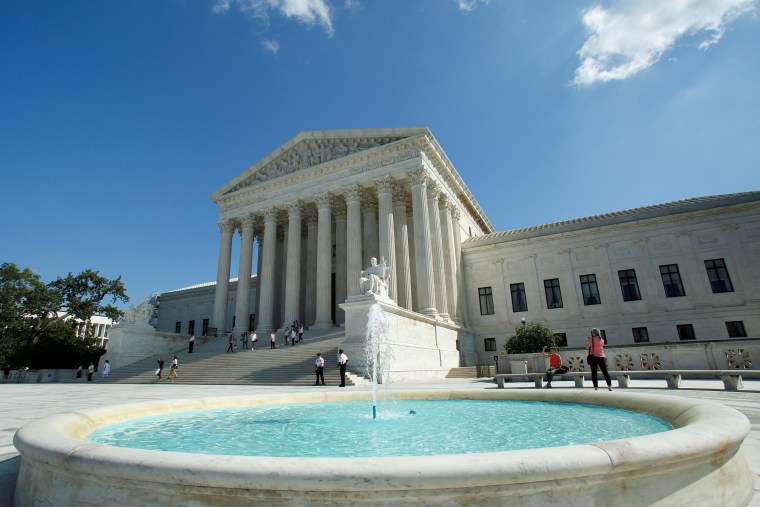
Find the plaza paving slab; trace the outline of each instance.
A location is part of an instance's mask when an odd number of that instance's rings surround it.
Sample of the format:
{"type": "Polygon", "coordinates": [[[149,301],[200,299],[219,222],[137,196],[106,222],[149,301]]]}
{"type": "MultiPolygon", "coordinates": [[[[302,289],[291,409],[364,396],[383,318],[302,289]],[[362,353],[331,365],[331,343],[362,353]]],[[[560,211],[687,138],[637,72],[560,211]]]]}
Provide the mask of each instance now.
{"type": "MultiPolygon", "coordinates": [[[[226,385],[120,384],[82,383],[28,384],[0,384],[0,507],[11,507],[20,458],[13,444],[13,434],[22,426],[28,422],[47,416],[59,413],[114,404],[182,398],[193,398],[232,395],[245,395],[261,393],[280,394],[297,393],[309,389],[339,389],[333,386],[319,387],[283,386],[226,385]]],[[[743,446],[751,468],[756,477],[754,497],[749,506],[760,507],[760,381],[744,381],[744,390],[733,392],[725,391],[720,380],[685,380],[683,389],[669,390],[664,387],[664,381],[650,380],[631,380],[630,391],[696,398],[714,401],[734,408],[745,414],[751,422],[752,429],[743,446]]],[[[482,379],[449,379],[438,381],[405,383],[392,386],[392,390],[437,389],[469,389],[473,390],[494,389],[496,385],[482,379]]],[[[519,383],[508,383],[508,389],[534,389],[533,383],[519,383]]],[[[555,381],[555,389],[575,389],[572,381],[555,381]]],[[[361,387],[357,386],[350,389],[369,390],[368,386],[361,387]]]]}

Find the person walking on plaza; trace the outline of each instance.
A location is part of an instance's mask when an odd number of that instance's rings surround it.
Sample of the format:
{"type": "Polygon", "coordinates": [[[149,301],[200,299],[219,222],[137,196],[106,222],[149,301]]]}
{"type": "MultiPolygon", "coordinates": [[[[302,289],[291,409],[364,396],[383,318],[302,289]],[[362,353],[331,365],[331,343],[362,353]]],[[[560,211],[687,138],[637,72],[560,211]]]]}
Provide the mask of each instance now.
{"type": "Polygon", "coordinates": [[[254,350],[255,344],[258,340],[256,331],[254,330],[251,335],[251,350],[254,350]]]}
{"type": "Polygon", "coordinates": [[[276,347],[276,332],[273,330],[270,334],[270,349],[275,349],[276,347]]]}
{"type": "Polygon", "coordinates": [[[248,336],[247,332],[243,332],[241,339],[242,344],[242,348],[243,350],[247,350],[248,340],[248,336]]]}
{"type": "Polygon", "coordinates": [[[88,381],[92,381],[93,374],[95,369],[94,364],[91,362],[88,367],[87,370],[87,379],[88,381]]]}
{"type": "Polygon", "coordinates": [[[75,378],[78,380],[82,378],[83,376],[83,366],[80,365],[77,370],[75,378]]]}
{"type": "Polygon", "coordinates": [[[195,337],[192,333],[189,339],[189,346],[188,353],[193,353],[195,338],[195,337]]]}
{"type": "Polygon", "coordinates": [[[169,378],[172,383],[177,377],[178,363],[178,359],[176,355],[175,355],[171,363],[169,378]]]}
{"type": "Polygon", "coordinates": [[[302,323],[299,323],[298,326],[298,341],[299,343],[303,341],[303,339],[304,327],[302,323]]]}
{"type": "Polygon", "coordinates": [[[103,367],[102,374],[103,378],[108,378],[110,374],[111,368],[111,366],[109,360],[105,360],[105,363],[103,367]]]}
{"type": "Polygon", "coordinates": [[[164,365],[164,360],[162,356],[160,356],[157,361],[158,365],[158,367],[156,371],[157,380],[160,381],[162,377],[162,372],[164,365]]]}
{"type": "Polygon", "coordinates": [[[320,384],[320,379],[323,386],[325,385],[324,376],[324,359],[319,352],[316,355],[315,365],[316,381],[315,386],[320,384]]]}
{"type": "Polygon", "coordinates": [[[340,370],[340,374],[341,382],[338,387],[345,387],[345,380],[347,363],[348,359],[346,355],[343,350],[344,349],[339,349],[338,363],[340,370]]]}
{"type": "Polygon", "coordinates": [[[233,333],[230,333],[228,339],[228,347],[226,351],[227,352],[235,353],[234,352],[235,337],[233,333]]]}
{"type": "Polygon", "coordinates": [[[567,373],[568,367],[563,365],[561,356],[558,353],[556,347],[552,346],[548,353],[545,345],[542,351],[542,356],[549,359],[550,366],[546,372],[547,378],[547,384],[543,387],[548,388],[552,388],[551,383],[554,375],[567,373]]]}
{"type": "Polygon", "coordinates": [[[287,346],[289,342],[289,333],[290,329],[289,326],[286,325],[284,328],[283,333],[284,331],[284,342],[285,346],[287,346]]]}
{"type": "Polygon", "coordinates": [[[293,326],[290,331],[290,333],[291,345],[294,346],[296,342],[296,330],[295,326],[293,326]]]}
{"type": "Polygon", "coordinates": [[[600,335],[600,331],[597,327],[591,330],[591,336],[588,338],[586,346],[589,351],[587,359],[591,368],[592,374],[592,381],[595,391],[598,387],[598,369],[601,369],[607,384],[609,391],[612,391],[611,384],[611,380],[607,368],[606,360],[604,352],[604,341],[600,335]]]}

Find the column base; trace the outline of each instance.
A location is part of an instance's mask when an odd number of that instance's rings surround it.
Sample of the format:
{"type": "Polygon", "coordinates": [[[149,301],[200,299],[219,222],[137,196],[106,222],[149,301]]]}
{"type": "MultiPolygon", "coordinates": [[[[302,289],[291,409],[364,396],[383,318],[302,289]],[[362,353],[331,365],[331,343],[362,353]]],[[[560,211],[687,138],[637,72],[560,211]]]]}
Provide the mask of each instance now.
{"type": "Polygon", "coordinates": [[[437,318],[439,314],[436,308],[425,308],[427,309],[422,309],[418,311],[418,313],[435,318],[437,318]]]}

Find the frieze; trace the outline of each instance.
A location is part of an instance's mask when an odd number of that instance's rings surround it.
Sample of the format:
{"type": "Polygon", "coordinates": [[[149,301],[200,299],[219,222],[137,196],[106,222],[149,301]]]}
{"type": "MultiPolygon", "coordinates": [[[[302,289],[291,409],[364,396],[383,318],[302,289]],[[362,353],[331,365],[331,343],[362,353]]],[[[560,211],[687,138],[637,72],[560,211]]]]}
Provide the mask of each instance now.
{"type": "MultiPolygon", "coordinates": [[[[230,212],[243,207],[256,204],[271,199],[271,191],[281,188],[285,188],[295,183],[335,172],[341,165],[328,165],[312,171],[306,171],[302,173],[294,174],[292,178],[274,182],[266,187],[251,188],[251,192],[226,197],[225,202],[221,203],[221,213],[230,212]]],[[[388,156],[378,158],[352,168],[346,174],[350,176],[371,171],[386,166],[416,158],[419,154],[419,150],[414,148],[401,151],[388,156]]],[[[242,185],[237,185],[236,190],[242,189],[242,185]]],[[[349,165],[348,160],[343,165],[349,165]]],[[[255,183],[251,180],[249,184],[255,183]]]]}

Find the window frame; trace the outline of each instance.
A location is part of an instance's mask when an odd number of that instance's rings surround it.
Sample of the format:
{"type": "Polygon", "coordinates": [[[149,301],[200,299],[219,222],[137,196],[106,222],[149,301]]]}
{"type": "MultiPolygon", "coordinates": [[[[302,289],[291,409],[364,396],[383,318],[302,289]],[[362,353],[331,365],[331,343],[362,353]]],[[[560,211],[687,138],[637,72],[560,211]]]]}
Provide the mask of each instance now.
{"type": "Polygon", "coordinates": [[[492,286],[486,287],[479,287],[478,292],[480,308],[480,315],[493,315],[495,314],[493,302],[493,295],[492,286]],[[483,311],[485,306],[485,312],[483,311]]]}
{"type": "Polygon", "coordinates": [[[484,347],[486,352],[494,352],[497,350],[496,345],[496,339],[491,337],[492,338],[484,338],[484,347]]]}
{"type": "Polygon", "coordinates": [[[685,290],[678,266],[678,264],[667,264],[665,265],[660,265],[659,268],[664,289],[666,298],[679,297],[685,297],[686,295],[685,290]],[[680,290],[680,294],[674,293],[679,291],[670,290],[674,287],[678,288],[680,290]],[[667,272],[663,272],[663,269],[667,269],[667,272]],[[665,280],[667,276],[668,281],[665,280]]]}
{"type": "Polygon", "coordinates": [[[579,275],[581,285],[582,295],[584,306],[601,305],[601,299],[599,291],[598,284],[595,273],[590,273],[592,274],[579,275]],[[589,300],[595,298],[595,302],[589,300]]]}
{"type": "Polygon", "coordinates": [[[743,321],[726,321],[725,323],[729,339],[730,338],[746,338],[747,336],[746,329],[743,321]],[[736,328],[736,331],[732,332],[732,328],[736,328]]]}
{"type": "Polygon", "coordinates": [[[176,334],[180,334],[181,332],[181,321],[177,321],[175,324],[175,332],[176,334]]]}
{"type": "Polygon", "coordinates": [[[679,341],[689,341],[696,340],[696,335],[692,324],[677,324],[677,329],[679,341]]]}
{"type": "Polygon", "coordinates": [[[634,343],[646,343],[650,342],[647,327],[633,327],[632,330],[633,339],[634,343]]]}
{"type": "Polygon", "coordinates": [[[734,288],[730,278],[724,258],[719,258],[717,259],[708,259],[704,260],[706,270],[711,289],[713,293],[723,293],[734,292],[734,288]]]}
{"type": "Polygon", "coordinates": [[[522,282],[517,282],[519,283],[510,284],[510,290],[512,305],[512,309],[514,313],[524,312],[528,312],[527,296],[526,298],[525,284],[522,282]]]}
{"type": "Polygon", "coordinates": [[[563,301],[562,299],[560,283],[558,278],[544,279],[544,285],[547,309],[552,309],[563,308],[563,301]]]}
{"type": "Polygon", "coordinates": [[[625,269],[623,270],[618,270],[618,274],[622,297],[624,302],[639,301],[642,299],[636,275],[635,269],[625,269]]]}

